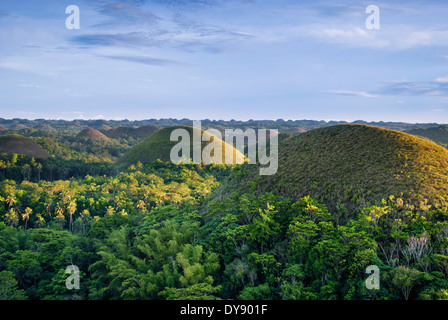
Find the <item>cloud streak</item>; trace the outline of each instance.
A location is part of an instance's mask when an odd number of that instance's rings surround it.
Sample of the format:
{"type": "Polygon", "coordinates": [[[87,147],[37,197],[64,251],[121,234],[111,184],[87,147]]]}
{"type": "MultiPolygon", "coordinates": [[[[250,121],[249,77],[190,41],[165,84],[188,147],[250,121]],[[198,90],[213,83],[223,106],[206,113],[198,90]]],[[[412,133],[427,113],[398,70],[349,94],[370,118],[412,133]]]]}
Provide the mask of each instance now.
{"type": "Polygon", "coordinates": [[[439,77],[433,81],[423,82],[414,82],[406,81],[392,82],[384,84],[380,86],[379,93],[386,95],[409,95],[418,96],[416,95],[425,96],[448,96],[448,77],[439,77]]]}
{"type": "Polygon", "coordinates": [[[334,95],[353,96],[360,97],[371,98],[378,97],[378,95],[369,93],[363,91],[359,91],[341,90],[328,90],[330,91],[325,91],[325,93],[334,95]]]}
{"type": "Polygon", "coordinates": [[[105,19],[100,19],[89,29],[90,33],[80,34],[72,37],[68,40],[84,48],[105,46],[124,47],[159,47],[163,48],[170,47],[187,51],[200,50],[216,53],[225,52],[222,48],[233,41],[246,40],[251,37],[247,33],[224,26],[214,25],[205,22],[196,13],[202,9],[217,6],[217,1],[204,0],[182,1],[178,0],[164,1],[143,1],[133,1],[107,2],[97,1],[93,10],[105,19]],[[166,7],[165,11],[159,8],[166,7]]]}
{"type": "Polygon", "coordinates": [[[152,57],[142,56],[102,56],[100,57],[110,58],[108,59],[118,60],[135,63],[139,63],[147,65],[156,66],[162,66],[179,65],[183,63],[177,61],[165,59],[161,59],[152,57]]]}

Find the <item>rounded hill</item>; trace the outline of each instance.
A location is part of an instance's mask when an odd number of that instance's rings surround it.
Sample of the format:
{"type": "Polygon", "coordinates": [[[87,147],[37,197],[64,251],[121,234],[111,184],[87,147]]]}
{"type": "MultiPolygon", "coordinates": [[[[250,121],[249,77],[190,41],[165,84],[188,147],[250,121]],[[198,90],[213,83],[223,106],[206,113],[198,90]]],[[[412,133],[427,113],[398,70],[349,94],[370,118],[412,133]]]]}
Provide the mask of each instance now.
{"type": "Polygon", "coordinates": [[[100,141],[104,142],[109,141],[109,138],[99,131],[95,129],[91,128],[87,128],[78,133],[77,137],[75,138],[79,141],[88,141],[95,142],[100,141]]]}
{"type": "Polygon", "coordinates": [[[401,132],[365,125],[337,125],[308,131],[299,135],[283,136],[279,145],[278,172],[270,176],[258,176],[258,170],[249,164],[246,168],[246,175],[236,174],[221,188],[220,195],[227,192],[247,188],[247,180],[255,181],[258,190],[267,192],[272,191],[278,194],[294,198],[310,195],[323,202],[331,208],[353,208],[365,205],[372,205],[392,195],[403,199],[405,203],[416,205],[422,204],[426,201],[436,205],[445,205],[448,194],[448,150],[431,141],[401,132]]]}
{"type": "Polygon", "coordinates": [[[39,145],[33,141],[29,139],[19,135],[2,135],[0,138],[0,153],[14,154],[20,154],[37,158],[42,158],[46,159],[51,155],[39,145]]]}
{"type": "MultiPolygon", "coordinates": [[[[210,138],[210,134],[204,130],[191,127],[187,126],[172,126],[160,130],[156,132],[136,145],[117,160],[116,165],[120,167],[127,167],[138,162],[145,164],[155,161],[155,160],[170,161],[170,156],[172,148],[180,142],[178,141],[170,141],[170,137],[172,132],[177,129],[185,129],[188,133],[190,137],[190,155],[193,156],[193,137],[194,133],[202,135],[208,135],[210,138]]],[[[233,159],[234,163],[238,163],[241,160],[245,160],[244,155],[221,139],[220,141],[222,148],[222,163],[225,163],[225,150],[229,147],[233,152],[233,159]]],[[[201,141],[201,153],[205,146],[219,138],[214,137],[207,141],[201,141]]],[[[201,159],[204,161],[208,159],[201,159]]]]}

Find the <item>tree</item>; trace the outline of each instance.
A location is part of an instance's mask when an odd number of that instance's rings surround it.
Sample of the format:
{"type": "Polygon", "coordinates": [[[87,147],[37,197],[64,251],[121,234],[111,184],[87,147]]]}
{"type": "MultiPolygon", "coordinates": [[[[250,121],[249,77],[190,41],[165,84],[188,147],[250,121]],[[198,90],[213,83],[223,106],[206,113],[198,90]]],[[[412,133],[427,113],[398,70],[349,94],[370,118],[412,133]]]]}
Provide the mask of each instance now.
{"type": "Polygon", "coordinates": [[[14,255],[14,259],[8,262],[8,270],[14,272],[15,277],[18,281],[19,285],[23,288],[29,288],[38,284],[38,281],[42,275],[42,269],[38,260],[38,255],[28,250],[17,250],[14,255]]]}
{"type": "Polygon", "coordinates": [[[22,218],[25,222],[25,232],[26,234],[27,226],[28,222],[30,218],[30,216],[33,210],[31,208],[27,207],[25,209],[25,213],[22,214],[22,218]]]}
{"type": "Polygon", "coordinates": [[[421,278],[422,274],[420,271],[403,266],[400,266],[391,271],[392,277],[392,282],[396,287],[400,289],[405,299],[408,300],[412,289],[418,282],[421,278]]]}
{"type": "Polygon", "coordinates": [[[28,181],[30,180],[31,170],[31,166],[28,164],[26,164],[22,166],[21,172],[23,176],[23,180],[28,180],[28,181]]]}
{"type": "Polygon", "coordinates": [[[431,252],[432,250],[429,237],[425,232],[420,237],[410,236],[408,239],[408,244],[406,248],[402,252],[407,262],[408,267],[411,261],[414,260],[415,264],[419,266],[423,271],[427,271],[429,264],[427,257],[431,252]]]}
{"type": "Polygon", "coordinates": [[[159,293],[159,296],[163,297],[167,300],[222,300],[216,296],[219,292],[221,290],[221,286],[215,287],[208,283],[200,283],[184,288],[167,288],[159,293]]]}
{"type": "Polygon", "coordinates": [[[77,208],[76,203],[76,199],[73,199],[72,201],[71,199],[68,205],[67,210],[69,214],[70,218],[69,227],[69,231],[72,231],[73,229],[73,215],[76,211],[77,208]]]}
{"type": "Polygon", "coordinates": [[[37,219],[34,224],[35,227],[38,228],[43,228],[45,225],[45,220],[42,216],[41,214],[38,214],[36,215],[37,219]]]}
{"type": "Polygon", "coordinates": [[[17,227],[19,223],[19,216],[16,210],[12,208],[11,207],[6,215],[5,213],[5,221],[7,225],[17,227]]]}
{"type": "Polygon", "coordinates": [[[272,237],[278,234],[280,225],[275,220],[275,216],[277,212],[274,207],[267,204],[267,209],[259,209],[259,216],[254,218],[252,224],[247,225],[248,231],[248,238],[260,244],[260,253],[263,253],[264,248],[268,246],[272,241],[272,237]]]}
{"type": "Polygon", "coordinates": [[[38,163],[36,167],[35,166],[36,173],[37,171],[37,177],[39,182],[41,179],[41,174],[43,167],[41,163],[38,163]]]}
{"type": "Polygon", "coordinates": [[[11,209],[11,207],[15,202],[16,204],[16,199],[14,195],[11,194],[10,193],[5,201],[7,203],[8,207],[8,209],[11,209]]]}
{"type": "Polygon", "coordinates": [[[9,271],[0,271],[0,300],[26,300],[27,298],[24,290],[18,288],[18,283],[14,276],[13,272],[9,271]]]}

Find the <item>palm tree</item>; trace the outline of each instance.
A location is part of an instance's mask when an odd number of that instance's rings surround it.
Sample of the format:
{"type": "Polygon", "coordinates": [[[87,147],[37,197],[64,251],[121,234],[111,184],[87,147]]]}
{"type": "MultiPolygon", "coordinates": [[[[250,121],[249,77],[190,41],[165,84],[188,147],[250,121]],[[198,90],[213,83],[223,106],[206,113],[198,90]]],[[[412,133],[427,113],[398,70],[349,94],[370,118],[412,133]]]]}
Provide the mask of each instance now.
{"type": "Polygon", "coordinates": [[[112,206],[108,206],[107,210],[106,211],[107,215],[111,215],[114,214],[115,210],[112,206]]]}
{"type": "Polygon", "coordinates": [[[19,223],[19,219],[18,214],[12,207],[6,215],[5,213],[5,221],[7,225],[17,227],[18,223],[19,223]]]}
{"type": "Polygon", "coordinates": [[[32,214],[32,209],[28,207],[25,208],[25,213],[22,214],[22,218],[25,222],[25,234],[27,229],[27,224],[29,220],[30,216],[31,212],[32,214]]]}
{"type": "Polygon", "coordinates": [[[8,204],[8,209],[11,209],[11,207],[15,202],[16,204],[16,200],[14,196],[15,195],[12,195],[10,194],[6,200],[5,202],[8,204]]]}
{"type": "Polygon", "coordinates": [[[72,231],[73,227],[73,215],[76,211],[76,200],[71,200],[67,208],[68,212],[70,216],[69,232],[70,231],[72,231]]]}
{"type": "Polygon", "coordinates": [[[39,228],[43,228],[45,225],[45,219],[41,216],[43,215],[38,214],[37,217],[37,219],[35,223],[34,222],[35,227],[39,228]]]}
{"type": "Polygon", "coordinates": [[[55,219],[62,229],[63,225],[64,227],[65,222],[65,218],[63,214],[62,213],[62,212],[56,215],[54,219],[55,219]]]}
{"type": "Polygon", "coordinates": [[[23,180],[28,180],[29,182],[30,178],[31,170],[31,166],[29,164],[25,164],[25,166],[24,164],[21,170],[22,175],[23,173],[23,180]]]}
{"type": "Polygon", "coordinates": [[[81,218],[83,230],[83,234],[86,234],[86,229],[88,221],[90,217],[90,212],[86,209],[84,209],[80,215],[81,215],[81,218]]]}
{"type": "Polygon", "coordinates": [[[40,176],[41,177],[42,168],[43,168],[42,164],[40,163],[38,164],[37,164],[36,168],[38,179],[39,182],[41,180],[40,176]]]}

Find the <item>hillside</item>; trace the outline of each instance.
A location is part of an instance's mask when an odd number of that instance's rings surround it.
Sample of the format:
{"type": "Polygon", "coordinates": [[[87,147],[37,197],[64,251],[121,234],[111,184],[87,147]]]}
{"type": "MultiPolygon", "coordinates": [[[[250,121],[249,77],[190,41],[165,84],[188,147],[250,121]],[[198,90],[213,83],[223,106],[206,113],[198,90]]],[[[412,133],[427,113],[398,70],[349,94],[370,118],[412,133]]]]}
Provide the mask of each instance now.
{"type": "Polygon", "coordinates": [[[87,128],[83,130],[75,137],[79,141],[90,141],[95,142],[102,141],[104,142],[109,141],[109,138],[99,131],[95,129],[91,128],[87,128]]]}
{"type": "Polygon", "coordinates": [[[282,135],[279,147],[279,168],[277,174],[270,176],[258,176],[256,168],[250,165],[246,167],[247,176],[235,174],[220,190],[220,197],[236,189],[238,193],[247,187],[247,180],[255,181],[258,191],[273,191],[278,194],[298,198],[309,195],[322,201],[331,208],[352,208],[374,203],[393,195],[415,204],[428,200],[436,204],[445,204],[445,198],[448,193],[448,150],[430,141],[401,132],[365,125],[338,125],[313,130],[299,135],[282,135]]]}
{"type": "Polygon", "coordinates": [[[131,138],[136,139],[143,139],[148,137],[162,128],[154,125],[148,125],[144,126],[135,128],[131,127],[120,127],[113,129],[108,130],[103,132],[107,137],[115,139],[120,139],[118,138],[127,139],[131,138]]]}
{"type": "Polygon", "coordinates": [[[16,131],[28,128],[28,127],[22,124],[17,123],[13,124],[10,128],[12,130],[16,130],[16,131]]]}
{"type": "Polygon", "coordinates": [[[37,158],[47,158],[51,155],[40,146],[36,143],[22,136],[18,135],[4,135],[0,137],[0,153],[4,153],[11,154],[15,153],[17,154],[21,154],[37,158]]]}
{"type": "MultiPolygon", "coordinates": [[[[117,160],[116,165],[120,167],[126,167],[139,162],[144,164],[149,163],[158,159],[164,161],[170,161],[170,154],[171,150],[179,141],[170,141],[170,136],[172,131],[179,128],[188,130],[190,137],[190,154],[193,155],[193,130],[199,130],[192,127],[184,126],[173,126],[158,131],[135,146],[127,152],[121,158],[117,160]]],[[[244,156],[233,147],[235,157],[244,158],[244,156]]],[[[201,150],[211,142],[206,141],[201,142],[201,150]]],[[[222,140],[223,152],[223,164],[225,155],[224,151],[227,144],[222,140]]],[[[201,134],[204,134],[205,130],[201,130],[201,134]]]]}
{"type": "Polygon", "coordinates": [[[445,125],[441,125],[441,126],[429,128],[418,128],[407,131],[407,133],[418,136],[427,138],[439,144],[448,145],[448,126],[445,125]]]}

